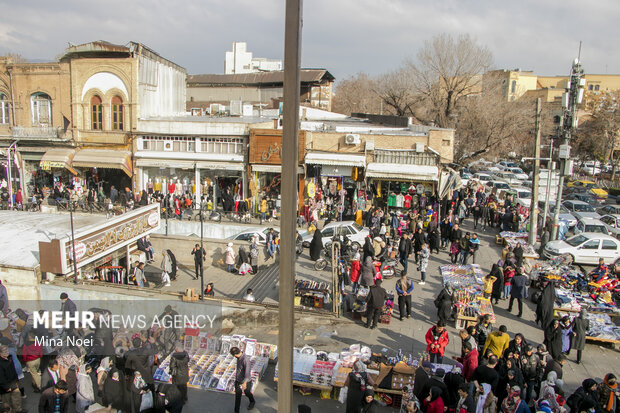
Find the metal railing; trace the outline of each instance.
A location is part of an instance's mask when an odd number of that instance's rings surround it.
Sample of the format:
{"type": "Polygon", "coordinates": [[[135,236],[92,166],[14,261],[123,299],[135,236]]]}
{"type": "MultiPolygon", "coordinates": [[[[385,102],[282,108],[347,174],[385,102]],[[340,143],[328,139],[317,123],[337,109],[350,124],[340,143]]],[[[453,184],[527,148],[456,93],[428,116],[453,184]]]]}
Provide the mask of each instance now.
{"type": "Polygon", "coordinates": [[[61,137],[61,133],[60,128],[56,127],[47,126],[27,127],[15,126],[12,128],[13,138],[20,138],[43,139],[57,138],[61,137]]]}

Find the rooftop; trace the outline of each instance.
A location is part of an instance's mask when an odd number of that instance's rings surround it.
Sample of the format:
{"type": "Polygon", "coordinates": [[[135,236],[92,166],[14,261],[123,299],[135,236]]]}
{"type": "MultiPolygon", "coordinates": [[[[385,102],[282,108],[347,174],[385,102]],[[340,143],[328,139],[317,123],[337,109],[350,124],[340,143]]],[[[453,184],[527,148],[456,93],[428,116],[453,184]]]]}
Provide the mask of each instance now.
{"type": "MultiPolygon", "coordinates": [[[[250,85],[283,84],[284,76],[284,71],[273,71],[269,72],[265,72],[241,74],[209,74],[187,75],[187,84],[190,86],[196,86],[207,85],[211,86],[218,85],[250,85]]],[[[313,83],[320,82],[324,80],[332,81],[336,79],[330,72],[325,69],[301,69],[301,83],[313,83]]]]}
{"type": "MultiPolygon", "coordinates": [[[[3,235],[0,239],[0,266],[7,266],[25,268],[36,268],[39,264],[39,241],[48,242],[52,239],[70,236],[71,226],[69,213],[46,214],[38,212],[31,212],[9,211],[1,210],[0,215],[0,228],[3,235]]],[[[75,232],[84,227],[105,222],[105,215],[97,215],[74,213],[75,232]]]]}

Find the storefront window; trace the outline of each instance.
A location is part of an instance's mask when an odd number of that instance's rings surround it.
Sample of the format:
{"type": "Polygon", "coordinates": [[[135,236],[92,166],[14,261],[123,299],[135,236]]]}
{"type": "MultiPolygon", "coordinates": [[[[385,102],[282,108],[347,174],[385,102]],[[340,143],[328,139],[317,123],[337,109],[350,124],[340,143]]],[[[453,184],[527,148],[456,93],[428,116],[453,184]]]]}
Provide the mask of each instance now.
{"type": "Polygon", "coordinates": [[[244,140],[241,138],[201,138],[201,151],[208,153],[231,154],[243,154],[244,148],[244,140]]]}
{"type": "Polygon", "coordinates": [[[180,195],[189,194],[194,195],[196,191],[194,179],[194,168],[180,168],[158,167],[145,167],[143,170],[145,186],[149,193],[162,194],[173,194],[180,195]]]}

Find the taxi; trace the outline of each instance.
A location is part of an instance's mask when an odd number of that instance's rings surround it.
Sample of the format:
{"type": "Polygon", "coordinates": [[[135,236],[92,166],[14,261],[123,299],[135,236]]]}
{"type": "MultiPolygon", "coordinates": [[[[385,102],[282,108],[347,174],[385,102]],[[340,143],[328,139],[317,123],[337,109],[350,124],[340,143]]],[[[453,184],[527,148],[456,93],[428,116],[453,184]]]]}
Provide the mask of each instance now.
{"type": "Polygon", "coordinates": [[[583,188],[590,191],[591,193],[599,198],[604,198],[604,199],[608,197],[608,192],[603,189],[597,186],[595,182],[587,180],[575,180],[567,184],[567,187],[572,188],[583,188]]]}

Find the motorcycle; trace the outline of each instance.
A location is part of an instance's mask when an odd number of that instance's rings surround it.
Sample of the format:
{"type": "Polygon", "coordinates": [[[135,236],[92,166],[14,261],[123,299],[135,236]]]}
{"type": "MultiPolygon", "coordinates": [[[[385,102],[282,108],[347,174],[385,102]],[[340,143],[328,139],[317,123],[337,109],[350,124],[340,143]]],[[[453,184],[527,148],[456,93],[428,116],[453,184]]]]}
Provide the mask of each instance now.
{"type": "Polygon", "coordinates": [[[393,278],[396,274],[396,266],[399,262],[395,259],[389,259],[382,263],[380,262],[375,262],[375,266],[377,267],[377,271],[380,272],[383,279],[388,279],[393,278]]]}

